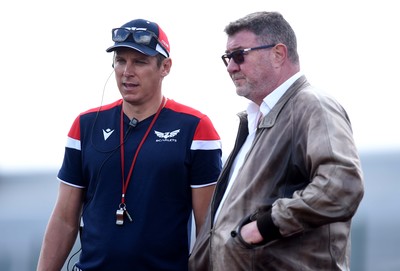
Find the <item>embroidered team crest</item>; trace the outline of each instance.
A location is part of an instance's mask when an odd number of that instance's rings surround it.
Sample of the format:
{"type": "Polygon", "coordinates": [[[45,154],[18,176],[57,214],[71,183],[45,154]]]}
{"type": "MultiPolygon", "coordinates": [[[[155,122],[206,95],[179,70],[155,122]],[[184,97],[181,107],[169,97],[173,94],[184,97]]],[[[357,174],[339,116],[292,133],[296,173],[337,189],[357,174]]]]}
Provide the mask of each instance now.
{"type": "Polygon", "coordinates": [[[177,140],[173,138],[180,132],[180,129],[175,130],[170,132],[161,132],[154,130],[155,134],[161,139],[157,139],[156,142],[167,141],[171,142],[172,141],[176,142],[177,140]]]}

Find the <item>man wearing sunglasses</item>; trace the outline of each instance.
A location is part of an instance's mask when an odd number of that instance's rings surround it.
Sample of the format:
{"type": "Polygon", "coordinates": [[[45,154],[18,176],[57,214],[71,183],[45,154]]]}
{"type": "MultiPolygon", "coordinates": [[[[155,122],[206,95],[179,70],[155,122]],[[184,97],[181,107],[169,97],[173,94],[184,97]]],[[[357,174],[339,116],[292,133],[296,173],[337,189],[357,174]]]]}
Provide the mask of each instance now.
{"type": "Polygon", "coordinates": [[[229,24],[225,29],[228,36],[226,51],[222,59],[235,86],[237,94],[249,100],[248,109],[238,114],[240,121],[236,143],[221,172],[205,223],[195,243],[189,262],[191,271],[254,270],[350,270],[350,230],[351,220],[357,209],[364,193],[362,174],[358,153],[353,138],[351,124],[345,111],[334,99],[312,87],[300,70],[295,33],[282,15],[276,12],[256,12],[229,24]]]}
{"type": "Polygon", "coordinates": [[[112,30],[113,45],[105,51],[114,53],[113,64],[116,80],[122,99],[84,112],[77,117],[70,130],[65,150],[64,160],[58,175],[60,182],[58,199],[46,230],[37,270],[61,270],[73,246],[79,230],[81,252],[78,260],[72,270],[188,270],[189,240],[190,221],[192,210],[197,231],[201,227],[219,174],[222,167],[220,138],[211,121],[205,114],[165,97],[162,92],[162,82],[171,70],[170,46],[166,35],[156,23],[138,18],[112,30]]]}

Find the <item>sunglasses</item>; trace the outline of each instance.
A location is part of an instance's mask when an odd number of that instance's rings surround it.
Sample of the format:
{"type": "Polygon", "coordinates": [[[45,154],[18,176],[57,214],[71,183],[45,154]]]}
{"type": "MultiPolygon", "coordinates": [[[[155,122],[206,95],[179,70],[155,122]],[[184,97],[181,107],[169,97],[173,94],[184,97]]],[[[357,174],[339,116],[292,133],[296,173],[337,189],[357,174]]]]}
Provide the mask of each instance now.
{"type": "Polygon", "coordinates": [[[122,42],[127,40],[130,35],[132,35],[134,42],[138,44],[149,45],[151,42],[153,38],[165,49],[162,45],[158,38],[156,34],[150,31],[142,29],[119,28],[116,28],[112,29],[112,40],[115,42],[122,42]]]}
{"type": "Polygon", "coordinates": [[[243,49],[236,50],[230,53],[227,53],[221,56],[222,59],[225,65],[228,66],[230,60],[233,59],[234,62],[239,65],[243,63],[244,63],[244,55],[245,55],[249,52],[255,50],[271,48],[275,46],[277,44],[273,44],[269,45],[266,45],[255,47],[243,49]]]}

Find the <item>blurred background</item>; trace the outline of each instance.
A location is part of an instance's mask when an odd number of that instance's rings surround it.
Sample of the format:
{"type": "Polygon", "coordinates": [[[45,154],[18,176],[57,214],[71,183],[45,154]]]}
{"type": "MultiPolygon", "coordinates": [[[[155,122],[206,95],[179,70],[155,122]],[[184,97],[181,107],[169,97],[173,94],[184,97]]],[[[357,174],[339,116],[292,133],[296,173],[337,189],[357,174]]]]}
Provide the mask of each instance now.
{"type": "Polygon", "coordinates": [[[82,111],[120,98],[112,72],[112,55],[104,52],[111,44],[111,29],[135,18],[143,18],[156,21],[167,34],[171,45],[172,71],[164,80],[164,92],[167,97],[200,109],[211,118],[222,138],[224,157],[230,152],[235,138],[237,123],[236,113],[246,107],[247,101],[237,95],[220,57],[225,52],[226,36],[223,30],[226,24],[251,12],[264,10],[281,12],[293,27],[297,35],[302,70],[312,84],[332,94],[346,109],[352,122],[355,140],[359,149],[365,178],[365,196],[353,221],[352,242],[352,271],[400,271],[400,250],[396,247],[400,242],[400,221],[398,192],[400,188],[400,136],[397,76],[400,57],[400,40],[397,29],[400,24],[396,3],[389,0],[373,1],[321,1],[315,0],[249,1],[245,2],[234,0],[184,2],[155,0],[151,2],[123,1],[79,1],[22,0],[0,3],[0,75],[0,241],[0,271],[29,271],[35,268],[45,228],[57,195],[58,182],[56,175],[62,160],[67,133],[75,117],[82,111]]]}

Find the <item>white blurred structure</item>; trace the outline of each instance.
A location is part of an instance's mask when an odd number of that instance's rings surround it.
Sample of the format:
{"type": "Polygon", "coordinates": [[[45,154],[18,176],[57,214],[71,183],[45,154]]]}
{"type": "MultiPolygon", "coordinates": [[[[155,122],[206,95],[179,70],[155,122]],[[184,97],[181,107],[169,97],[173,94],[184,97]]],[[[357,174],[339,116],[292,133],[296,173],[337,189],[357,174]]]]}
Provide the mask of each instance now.
{"type": "MultiPolygon", "coordinates": [[[[397,246],[400,242],[400,217],[399,213],[400,201],[398,194],[400,190],[400,150],[386,151],[362,152],[361,157],[365,180],[365,196],[353,221],[352,236],[352,271],[400,271],[400,251],[397,246]]],[[[35,271],[36,264],[45,228],[57,195],[58,183],[56,178],[57,170],[43,172],[14,172],[0,173],[0,271],[35,271]]],[[[78,242],[72,252],[76,252],[79,248],[78,242]]],[[[70,268],[77,259],[76,256],[71,262],[70,268]]]]}

